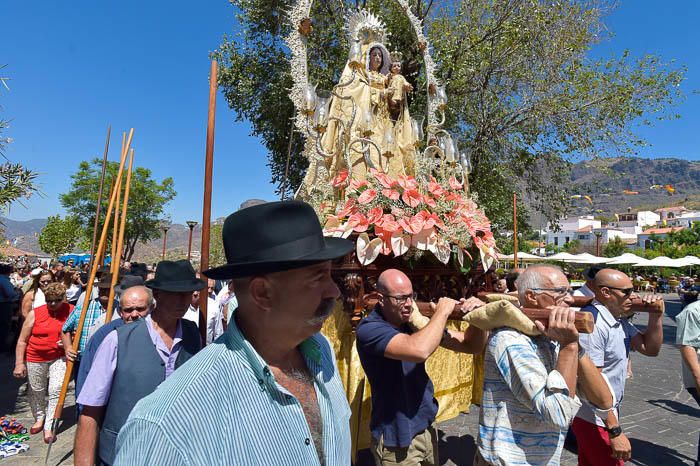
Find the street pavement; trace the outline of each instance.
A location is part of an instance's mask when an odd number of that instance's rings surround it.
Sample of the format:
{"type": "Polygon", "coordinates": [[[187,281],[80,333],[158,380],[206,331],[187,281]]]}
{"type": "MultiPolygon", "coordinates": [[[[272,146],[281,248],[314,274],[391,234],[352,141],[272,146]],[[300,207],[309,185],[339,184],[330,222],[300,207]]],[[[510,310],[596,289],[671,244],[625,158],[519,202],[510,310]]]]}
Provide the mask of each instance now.
{"type": "MultiPolygon", "coordinates": [[[[681,359],[678,349],[674,346],[676,330],[674,318],[682,309],[676,295],[666,295],[666,315],[664,319],[664,344],[658,358],[648,358],[636,353],[632,353],[633,378],[628,379],[622,410],[621,423],[632,445],[633,459],[628,464],[648,466],[665,466],[692,465],[697,453],[697,444],[700,431],[700,409],[683,388],[681,378],[681,359]]],[[[472,406],[470,411],[439,425],[440,437],[440,464],[464,466],[472,464],[478,427],[479,407],[472,406]]],[[[3,354],[0,359],[0,413],[9,414],[29,428],[33,423],[26,396],[26,383],[11,377],[13,358],[3,354]]],[[[75,432],[75,419],[74,398],[72,388],[67,397],[63,417],[65,421],[59,431],[58,440],[52,448],[48,465],[73,465],[72,444],[75,432]]],[[[47,449],[39,434],[31,437],[29,452],[0,461],[2,465],[30,465],[43,464],[47,449]]],[[[577,465],[576,454],[568,450],[563,453],[561,464],[565,466],[577,465]]],[[[371,454],[366,450],[360,453],[358,466],[372,465],[371,454]]],[[[636,325],[643,331],[647,316],[642,315],[635,318],[636,325]]]]}

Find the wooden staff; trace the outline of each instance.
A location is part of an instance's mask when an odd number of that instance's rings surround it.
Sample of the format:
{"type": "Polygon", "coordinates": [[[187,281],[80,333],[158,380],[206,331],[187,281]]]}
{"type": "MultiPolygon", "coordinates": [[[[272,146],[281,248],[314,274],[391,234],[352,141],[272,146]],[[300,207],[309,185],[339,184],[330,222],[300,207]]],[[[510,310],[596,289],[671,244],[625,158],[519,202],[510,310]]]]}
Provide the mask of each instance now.
{"type": "MultiPolygon", "coordinates": [[[[99,267],[93,267],[86,288],[84,301],[82,305],[81,315],[76,330],[72,346],[73,351],[77,352],[85,320],[91,299],[93,285],[97,271],[99,267]]],[[[68,387],[70,381],[74,363],[68,359],[66,366],[66,370],[62,387],[54,414],[54,418],[52,424],[52,432],[56,432],[56,427],[62,415],[62,410],[64,405],[68,387]]],[[[113,207],[116,200],[116,196],[117,188],[111,194],[104,225],[100,236],[99,245],[97,249],[98,254],[103,254],[106,246],[106,239],[109,228],[113,207]]],[[[121,183],[121,178],[126,157],[122,157],[117,177],[113,186],[118,187],[121,183]]],[[[130,131],[126,147],[127,151],[132,141],[134,129],[132,128],[130,131]]],[[[52,443],[49,445],[46,460],[48,460],[52,443]]]]}
{"type": "Polygon", "coordinates": [[[517,195],[514,191],[513,196],[513,233],[514,255],[514,268],[517,268],[518,264],[517,263],[518,249],[517,226],[517,195]]]}
{"type": "Polygon", "coordinates": [[[97,231],[99,224],[99,219],[101,212],[101,205],[105,175],[106,170],[109,145],[111,134],[111,125],[109,125],[105,146],[103,158],[101,175],[99,189],[95,218],[93,229],[93,234],[90,251],[90,265],[88,275],[91,273],[94,263],[94,258],[97,235],[97,231]]]}
{"type": "MultiPolygon", "coordinates": [[[[114,257],[118,257],[117,264],[119,263],[122,255],[126,223],[126,217],[127,213],[131,178],[134,154],[134,149],[131,149],[129,159],[129,164],[127,172],[127,176],[124,197],[122,204],[121,223],[119,228],[118,241],[116,252],[116,256],[113,256],[113,263],[114,261],[114,257]]],[[[107,313],[106,312],[105,323],[110,323],[113,314],[115,286],[118,276],[119,267],[117,265],[116,270],[112,275],[107,313]]]]}
{"type": "MultiPolygon", "coordinates": [[[[576,328],[579,333],[591,333],[594,328],[594,322],[593,315],[588,312],[576,311],[575,320],[575,324],[576,328]]],[[[531,321],[539,321],[547,328],[551,310],[545,309],[522,308],[520,309],[531,321]]],[[[429,302],[416,302],[417,307],[422,314],[428,317],[432,316],[434,312],[429,302]]],[[[454,309],[449,317],[459,321],[464,314],[461,309],[461,304],[456,304],[454,309]]]]}
{"type": "MultiPolygon", "coordinates": [[[[212,60],[211,64],[210,77],[207,135],[206,140],[205,165],[202,229],[200,271],[209,269],[211,201],[213,161],[215,120],[218,64],[216,60],[212,60]]],[[[206,346],[206,331],[208,296],[208,289],[200,291],[199,320],[199,327],[202,344],[206,346]]]]}

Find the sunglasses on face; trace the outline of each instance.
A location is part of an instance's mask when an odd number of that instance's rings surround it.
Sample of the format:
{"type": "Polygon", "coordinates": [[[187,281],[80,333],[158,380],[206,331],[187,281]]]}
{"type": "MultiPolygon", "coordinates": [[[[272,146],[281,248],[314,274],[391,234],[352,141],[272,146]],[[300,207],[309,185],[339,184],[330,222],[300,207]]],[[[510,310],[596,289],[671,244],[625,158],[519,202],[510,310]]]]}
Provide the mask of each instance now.
{"type": "Polygon", "coordinates": [[[141,307],[137,307],[123,308],[122,307],[121,312],[127,313],[138,312],[140,313],[143,312],[149,308],[145,306],[141,307]]]}
{"type": "Polygon", "coordinates": [[[63,303],[63,298],[59,298],[61,299],[52,299],[46,300],[47,304],[63,303]]]}
{"type": "Polygon", "coordinates": [[[51,283],[50,279],[49,281],[39,281],[39,284],[42,285],[47,285],[51,283]]]}
{"type": "Polygon", "coordinates": [[[626,298],[630,296],[633,293],[634,289],[633,287],[627,288],[623,288],[608,286],[604,286],[607,288],[612,290],[616,290],[621,291],[624,297],[626,298]]]}

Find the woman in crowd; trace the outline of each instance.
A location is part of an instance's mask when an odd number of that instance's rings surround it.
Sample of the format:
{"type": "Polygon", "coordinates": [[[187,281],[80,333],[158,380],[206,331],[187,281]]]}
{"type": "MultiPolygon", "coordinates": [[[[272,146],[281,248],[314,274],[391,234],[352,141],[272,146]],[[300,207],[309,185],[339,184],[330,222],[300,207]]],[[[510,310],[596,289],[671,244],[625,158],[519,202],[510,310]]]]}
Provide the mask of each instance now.
{"type": "Polygon", "coordinates": [[[34,309],[47,303],[46,302],[43,290],[51,283],[55,281],[53,273],[47,270],[43,270],[37,275],[32,278],[33,282],[30,289],[26,292],[22,301],[21,311],[23,319],[26,319],[29,312],[34,309]]]}
{"type": "Polygon", "coordinates": [[[44,442],[49,443],[55,441],[55,435],[50,429],[66,368],[64,349],[60,345],[62,327],[73,307],[65,301],[67,288],[61,283],[50,283],[43,290],[46,300],[45,304],[29,311],[22,328],[16,348],[16,364],[12,375],[18,378],[28,377],[30,405],[35,422],[29,431],[32,435],[44,430],[44,442]],[[48,388],[48,410],[46,398],[48,388]]]}
{"type": "Polygon", "coordinates": [[[63,284],[66,288],[66,298],[68,303],[75,306],[81,293],[83,289],[83,285],[81,280],[80,273],[76,270],[68,270],[64,276],[63,284]]]}

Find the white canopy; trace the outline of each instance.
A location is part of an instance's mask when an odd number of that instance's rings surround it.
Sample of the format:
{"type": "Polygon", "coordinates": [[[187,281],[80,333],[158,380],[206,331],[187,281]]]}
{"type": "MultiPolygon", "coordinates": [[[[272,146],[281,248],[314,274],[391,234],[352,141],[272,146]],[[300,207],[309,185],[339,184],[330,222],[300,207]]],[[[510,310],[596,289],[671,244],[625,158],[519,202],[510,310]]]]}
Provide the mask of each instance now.
{"type": "Polygon", "coordinates": [[[603,264],[608,262],[609,260],[608,258],[595,256],[591,254],[587,253],[584,253],[575,255],[575,259],[569,261],[580,264],[603,264]]]}
{"type": "MultiPolygon", "coordinates": [[[[535,255],[523,252],[518,252],[517,259],[518,257],[518,261],[524,261],[528,262],[545,260],[545,258],[535,255]]],[[[499,261],[514,261],[514,254],[502,255],[504,254],[498,254],[497,257],[499,261]]]]}
{"type": "Polygon", "coordinates": [[[553,255],[546,258],[547,260],[551,260],[563,262],[571,262],[576,260],[576,256],[565,252],[561,252],[553,255]]]}
{"type": "Polygon", "coordinates": [[[665,256],[660,256],[653,259],[635,265],[635,267],[665,267],[674,268],[687,266],[688,264],[679,259],[672,259],[665,256]]]}
{"type": "Polygon", "coordinates": [[[625,253],[621,255],[610,259],[607,264],[613,265],[634,264],[638,264],[642,261],[647,260],[643,258],[631,253],[625,253]]]}
{"type": "Polygon", "coordinates": [[[691,256],[689,255],[677,260],[684,262],[686,266],[695,265],[700,265],[700,258],[699,258],[695,256],[691,256]]]}

